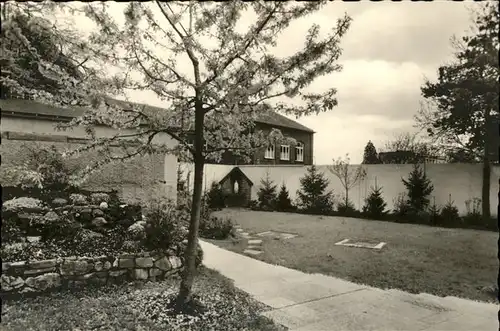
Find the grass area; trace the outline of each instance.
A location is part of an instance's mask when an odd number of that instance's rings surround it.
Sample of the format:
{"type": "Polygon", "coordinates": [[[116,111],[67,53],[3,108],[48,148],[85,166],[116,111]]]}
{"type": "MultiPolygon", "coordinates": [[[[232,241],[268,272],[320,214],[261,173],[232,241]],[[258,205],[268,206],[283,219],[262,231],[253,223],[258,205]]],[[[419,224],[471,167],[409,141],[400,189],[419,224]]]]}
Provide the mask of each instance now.
{"type": "Polygon", "coordinates": [[[194,291],[196,299],[204,305],[205,311],[195,317],[188,315],[172,315],[168,308],[168,302],[174,298],[180,281],[175,278],[156,283],[132,283],[119,286],[108,286],[96,288],[87,288],[77,292],[63,291],[44,296],[3,301],[1,331],[20,330],[126,330],[142,331],[197,330],[259,330],[278,331],[287,329],[258,314],[268,309],[268,307],[256,302],[245,293],[235,288],[231,281],[215,271],[201,267],[199,274],[195,281],[194,291]]]}
{"type": "MultiPolygon", "coordinates": [[[[270,230],[297,234],[300,236],[287,240],[276,240],[263,238],[263,254],[256,256],[257,259],[310,273],[321,273],[380,288],[394,288],[414,293],[428,293],[441,296],[454,296],[485,301],[496,302],[495,293],[492,287],[496,282],[498,270],[497,247],[498,233],[487,231],[461,229],[439,228],[422,225],[406,224],[350,218],[304,215],[291,213],[263,212],[229,209],[217,212],[217,216],[230,216],[247,232],[254,234],[270,230]],[[386,247],[379,251],[370,249],[335,246],[335,243],[348,238],[352,241],[387,242],[386,247]]],[[[226,241],[210,241],[219,246],[240,253],[246,246],[244,240],[238,242],[226,241]]]]}

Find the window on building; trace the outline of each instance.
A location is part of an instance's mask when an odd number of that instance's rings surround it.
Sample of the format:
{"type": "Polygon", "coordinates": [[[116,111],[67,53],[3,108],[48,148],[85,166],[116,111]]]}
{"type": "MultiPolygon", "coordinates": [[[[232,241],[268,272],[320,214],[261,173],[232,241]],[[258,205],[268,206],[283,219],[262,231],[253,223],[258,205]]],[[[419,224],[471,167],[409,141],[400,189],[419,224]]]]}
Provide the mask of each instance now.
{"type": "Polygon", "coordinates": [[[283,160],[290,160],[290,146],[288,145],[281,145],[280,155],[280,159],[283,160]]]}
{"type": "Polygon", "coordinates": [[[304,160],[304,147],[303,143],[298,142],[295,148],[296,156],[296,161],[301,162],[305,161],[304,160]]]}
{"type": "Polygon", "coordinates": [[[268,146],[265,152],[265,156],[263,156],[267,159],[274,159],[275,157],[275,149],[274,145],[269,145],[271,146],[268,146]]]}

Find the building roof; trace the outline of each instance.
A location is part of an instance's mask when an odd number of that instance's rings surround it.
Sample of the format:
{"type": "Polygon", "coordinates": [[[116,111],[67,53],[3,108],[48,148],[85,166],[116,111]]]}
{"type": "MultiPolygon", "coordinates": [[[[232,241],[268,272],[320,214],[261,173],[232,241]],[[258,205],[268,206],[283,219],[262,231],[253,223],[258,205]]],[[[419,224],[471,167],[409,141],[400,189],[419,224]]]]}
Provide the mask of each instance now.
{"type": "MultiPolygon", "coordinates": [[[[34,117],[50,119],[56,119],[62,121],[68,121],[84,114],[85,109],[80,107],[73,107],[69,108],[57,107],[39,102],[30,100],[18,99],[0,99],[0,107],[2,110],[2,116],[9,116],[34,117]]],[[[280,127],[293,129],[313,133],[315,132],[301,124],[275,112],[271,111],[265,114],[259,114],[256,122],[280,127]]],[[[106,98],[108,102],[117,104],[126,107],[131,104],[145,107],[145,112],[148,113],[163,111],[163,108],[156,107],[138,103],[133,103],[110,98],[106,98]]]]}
{"type": "Polygon", "coordinates": [[[270,112],[262,114],[262,113],[259,114],[256,122],[285,128],[289,128],[307,132],[314,133],[313,130],[299,123],[280,114],[279,113],[270,111],[270,112]]]}
{"type": "Polygon", "coordinates": [[[245,173],[238,167],[235,167],[229,171],[219,182],[219,184],[223,183],[225,180],[234,174],[238,175],[242,178],[246,180],[252,187],[253,183],[245,173]]]}
{"type": "Polygon", "coordinates": [[[77,107],[67,108],[57,107],[30,100],[18,99],[0,99],[0,107],[2,110],[2,116],[10,115],[26,117],[32,117],[34,116],[42,118],[67,120],[83,115],[85,109],[77,107]]]}

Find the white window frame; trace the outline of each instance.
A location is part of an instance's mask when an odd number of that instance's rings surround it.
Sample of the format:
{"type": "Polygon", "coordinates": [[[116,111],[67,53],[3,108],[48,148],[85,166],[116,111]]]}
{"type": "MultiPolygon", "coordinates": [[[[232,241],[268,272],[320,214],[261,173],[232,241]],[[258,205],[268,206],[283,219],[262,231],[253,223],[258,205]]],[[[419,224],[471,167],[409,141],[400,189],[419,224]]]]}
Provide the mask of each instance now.
{"type": "Polygon", "coordinates": [[[290,146],[288,145],[281,145],[280,148],[280,160],[289,161],[290,159],[290,146]]]}
{"type": "Polygon", "coordinates": [[[265,159],[275,159],[275,146],[273,145],[269,145],[266,150],[264,156],[265,159]]]}
{"type": "Polygon", "coordinates": [[[298,162],[304,162],[304,144],[300,142],[298,142],[295,148],[296,160],[298,162]]]}

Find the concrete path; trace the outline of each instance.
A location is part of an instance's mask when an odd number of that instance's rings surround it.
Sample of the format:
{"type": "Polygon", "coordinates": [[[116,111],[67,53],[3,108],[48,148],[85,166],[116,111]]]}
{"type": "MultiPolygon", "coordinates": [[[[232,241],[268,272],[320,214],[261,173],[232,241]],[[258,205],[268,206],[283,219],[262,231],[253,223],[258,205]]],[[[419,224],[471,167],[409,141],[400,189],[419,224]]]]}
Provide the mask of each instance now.
{"type": "Polygon", "coordinates": [[[227,277],[233,279],[236,286],[252,295],[258,300],[274,308],[263,314],[295,331],[350,330],[449,330],[478,331],[499,330],[497,305],[478,302],[451,297],[442,298],[426,294],[417,295],[395,290],[382,290],[349,282],[332,277],[316,274],[307,274],[294,270],[265,263],[252,258],[225,250],[206,242],[200,241],[204,254],[204,265],[220,272],[227,277]]]}

